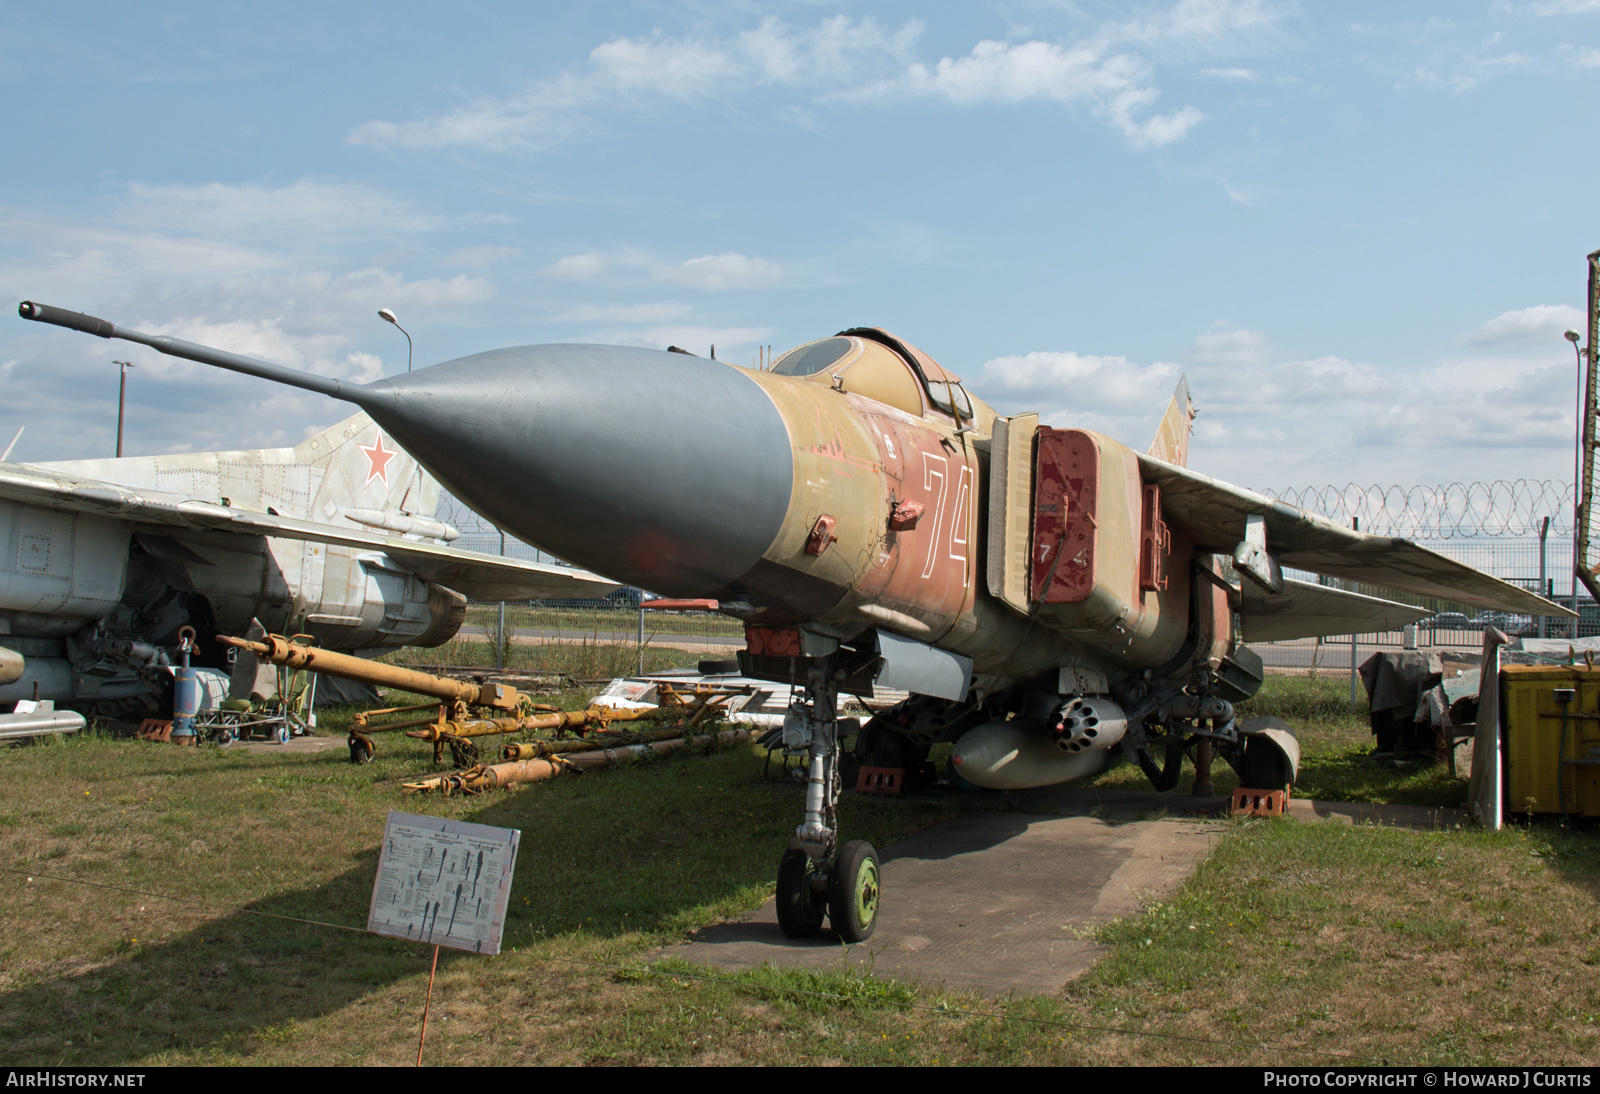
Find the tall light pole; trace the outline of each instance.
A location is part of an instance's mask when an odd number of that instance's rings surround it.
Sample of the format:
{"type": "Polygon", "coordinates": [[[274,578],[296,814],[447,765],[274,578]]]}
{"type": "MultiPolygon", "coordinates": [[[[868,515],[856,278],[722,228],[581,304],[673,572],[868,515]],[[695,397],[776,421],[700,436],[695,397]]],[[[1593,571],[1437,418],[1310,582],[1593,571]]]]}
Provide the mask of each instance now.
{"type": "MultiPolygon", "coordinates": [[[[1590,445],[1593,409],[1586,398],[1586,365],[1592,371],[1592,347],[1581,347],[1579,333],[1569,330],[1563,335],[1573,346],[1577,360],[1577,391],[1576,402],[1577,422],[1575,452],[1575,472],[1574,573],[1570,607],[1578,612],[1578,585],[1584,574],[1588,545],[1590,497],[1589,471],[1592,466],[1593,454],[1584,450],[1590,445]]],[[[1571,633],[1574,638],[1580,635],[1579,618],[1571,622],[1571,633]]]]}
{"type": "Polygon", "coordinates": [[[112,361],[119,366],[119,403],[116,448],[116,457],[120,458],[123,453],[123,433],[126,381],[126,370],[134,366],[129,361],[112,361]]]}
{"type": "Polygon", "coordinates": [[[412,369],[412,341],[408,332],[400,325],[394,312],[387,308],[383,308],[378,311],[378,316],[385,321],[394,325],[406,336],[408,344],[408,374],[412,369]]]}

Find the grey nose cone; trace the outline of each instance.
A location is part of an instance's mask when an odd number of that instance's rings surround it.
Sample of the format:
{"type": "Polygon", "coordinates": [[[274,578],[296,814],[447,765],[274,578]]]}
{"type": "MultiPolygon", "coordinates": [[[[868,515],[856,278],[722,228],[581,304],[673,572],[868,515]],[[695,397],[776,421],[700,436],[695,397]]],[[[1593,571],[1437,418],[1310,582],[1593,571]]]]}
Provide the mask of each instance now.
{"type": "Polygon", "coordinates": [[[723,593],[758,562],[778,533],[788,506],[794,471],[788,433],[772,401],[757,384],[734,367],[708,359],[629,347],[543,344],[481,353],[366,386],[362,405],[457,497],[512,534],[616,580],[670,596],[705,596],[723,593]]]}

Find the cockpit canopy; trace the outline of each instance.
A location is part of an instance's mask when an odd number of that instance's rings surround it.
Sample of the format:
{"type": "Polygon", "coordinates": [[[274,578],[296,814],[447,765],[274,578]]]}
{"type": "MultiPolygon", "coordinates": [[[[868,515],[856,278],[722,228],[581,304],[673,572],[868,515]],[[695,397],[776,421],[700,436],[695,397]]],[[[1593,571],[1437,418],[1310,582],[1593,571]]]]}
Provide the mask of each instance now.
{"type": "Polygon", "coordinates": [[[875,400],[920,418],[931,407],[966,422],[974,417],[972,404],[959,379],[916,350],[875,328],[857,328],[794,348],[778,358],[771,370],[779,374],[811,379],[875,400]]]}

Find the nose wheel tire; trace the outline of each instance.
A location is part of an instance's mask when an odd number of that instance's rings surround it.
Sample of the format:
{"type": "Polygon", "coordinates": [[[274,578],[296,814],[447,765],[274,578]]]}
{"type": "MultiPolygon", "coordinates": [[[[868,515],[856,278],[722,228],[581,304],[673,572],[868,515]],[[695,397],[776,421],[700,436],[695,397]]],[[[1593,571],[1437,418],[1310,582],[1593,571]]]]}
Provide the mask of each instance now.
{"type": "Polygon", "coordinates": [[[820,931],[826,910],[825,895],[813,885],[816,870],[807,854],[797,847],[785,851],[780,863],[777,878],[777,915],[780,928],[786,937],[801,938],[814,936],[820,931]]]}
{"type": "Polygon", "coordinates": [[[371,742],[362,738],[352,738],[349,742],[350,760],[351,764],[364,764],[371,763],[374,755],[374,748],[371,742]]]}
{"type": "Polygon", "coordinates": [[[877,918],[881,884],[876,851],[868,841],[857,840],[846,843],[839,853],[831,875],[828,897],[829,919],[834,930],[845,943],[865,942],[872,935],[877,918]]]}

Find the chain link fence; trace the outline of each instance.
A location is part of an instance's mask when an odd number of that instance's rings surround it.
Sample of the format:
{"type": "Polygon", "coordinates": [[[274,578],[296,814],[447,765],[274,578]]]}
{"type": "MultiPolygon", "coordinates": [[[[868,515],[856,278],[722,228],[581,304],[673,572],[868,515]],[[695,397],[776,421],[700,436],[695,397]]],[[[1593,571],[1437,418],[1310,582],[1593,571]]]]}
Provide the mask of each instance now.
{"type": "MultiPolygon", "coordinates": [[[[1600,636],[1600,612],[1581,585],[1575,602],[1573,518],[1576,493],[1571,484],[1536,480],[1505,480],[1489,483],[1457,483],[1417,487],[1343,486],[1308,487],[1261,492],[1363,532],[1408,538],[1426,548],[1580,611],[1578,620],[1488,612],[1448,601],[1401,595],[1385,589],[1356,585],[1356,591],[1426,607],[1433,614],[1409,630],[1253,645],[1272,671],[1350,673],[1353,698],[1358,696],[1353,670],[1375,651],[1411,646],[1479,650],[1485,625],[1492,625],[1514,636],[1562,638],[1600,636]]],[[[1318,580],[1314,575],[1291,573],[1304,580],[1318,580]]]]}

